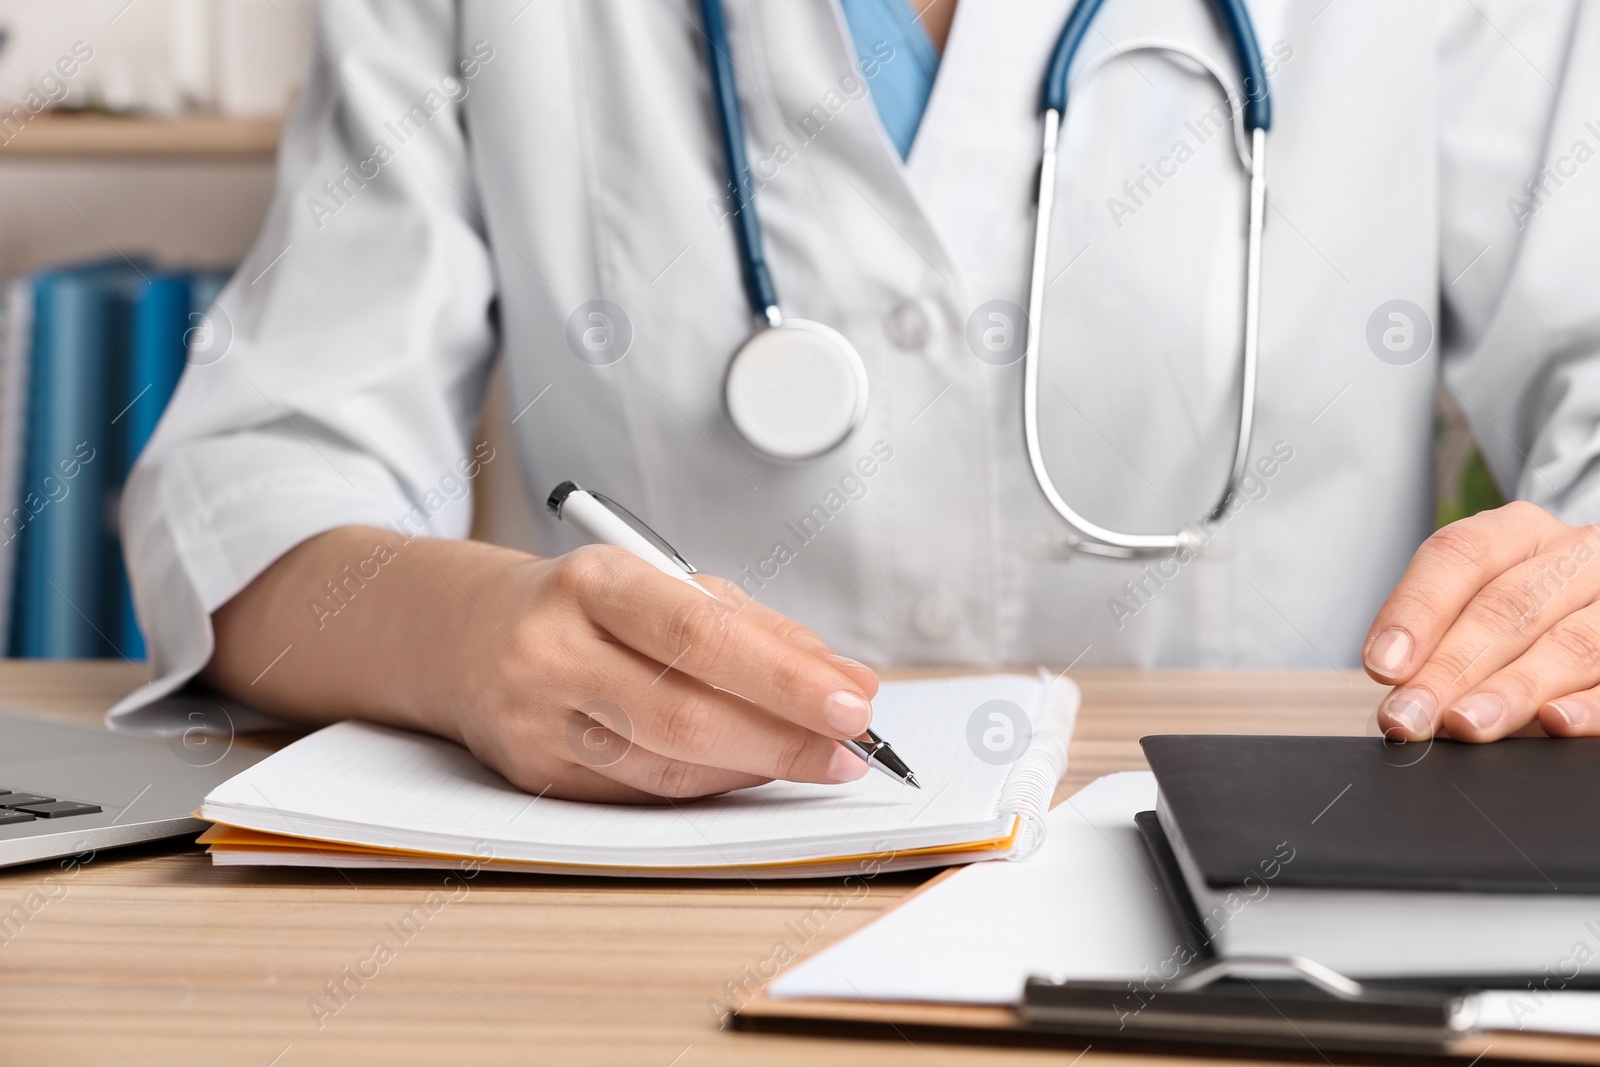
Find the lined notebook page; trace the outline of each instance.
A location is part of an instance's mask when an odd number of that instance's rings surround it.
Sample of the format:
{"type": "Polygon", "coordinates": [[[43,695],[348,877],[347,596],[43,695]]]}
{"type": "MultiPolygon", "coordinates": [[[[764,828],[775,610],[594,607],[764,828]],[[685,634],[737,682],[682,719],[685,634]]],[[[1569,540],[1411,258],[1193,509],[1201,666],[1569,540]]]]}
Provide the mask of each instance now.
{"type": "Polygon", "coordinates": [[[433,738],[356,722],[338,724],[297,742],[212,791],[202,817],[252,829],[382,847],[527,861],[640,866],[682,866],[795,861],[971,842],[1009,835],[1015,820],[1001,805],[1013,769],[1029,759],[996,766],[978,758],[968,743],[968,724],[978,706],[995,699],[1010,701],[1031,715],[1036,748],[1042,736],[1065,737],[1077,704],[1076,688],[1065,679],[1050,688],[1031,675],[986,676],[885,684],[875,702],[874,726],[914,768],[924,788],[912,789],[878,773],[839,787],[776,782],[712,799],[650,806],[603,805],[534,797],[517,790],[456,745],[433,738]]]}

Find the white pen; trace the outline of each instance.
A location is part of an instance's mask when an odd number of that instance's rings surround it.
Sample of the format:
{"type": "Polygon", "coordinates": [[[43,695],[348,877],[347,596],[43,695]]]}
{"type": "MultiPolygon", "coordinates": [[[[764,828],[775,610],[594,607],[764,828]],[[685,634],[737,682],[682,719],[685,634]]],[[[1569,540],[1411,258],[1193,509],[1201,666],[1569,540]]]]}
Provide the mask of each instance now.
{"type": "MultiPolygon", "coordinates": [[[[715,596],[694,578],[697,569],[647,525],[618,503],[603,495],[580,487],[572,481],[564,481],[554,488],[546,503],[551,514],[593,543],[608,544],[628,551],[670,576],[683,581],[707,596],[715,596]]],[[[914,774],[887,743],[870,730],[856,738],[839,740],[840,744],[860,757],[871,767],[905,784],[920,788],[914,774]]]]}

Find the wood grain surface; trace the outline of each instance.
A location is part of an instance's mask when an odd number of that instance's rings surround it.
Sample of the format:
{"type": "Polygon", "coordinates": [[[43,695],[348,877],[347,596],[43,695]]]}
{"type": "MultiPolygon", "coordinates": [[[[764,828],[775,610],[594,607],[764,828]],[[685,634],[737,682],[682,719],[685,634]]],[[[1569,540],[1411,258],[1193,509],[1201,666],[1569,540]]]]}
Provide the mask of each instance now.
{"type": "MultiPolygon", "coordinates": [[[[466,883],[440,873],[214,868],[193,843],[181,841],[101,854],[68,873],[51,864],[0,870],[0,912],[47,888],[50,901],[0,944],[0,1065],[81,1065],[536,1064],[581,1064],[668,1067],[737,1064],[1069,1064],[1077,1052],[741,1034],[718,1028],[729,989],[774,957],[778,945],[800,958],[861,927],[926,881],[931,873],[879,876],[862,892],[841,894],[838,879],[779,884],[656,882],[482,874],[466,883]]],[[[1061,796],[1110,771],[1141,768],[1137,738],[1159,732],[1371,733],[1379,687],[1354,673],[1084,672],[1074,674],[1086,695],[1061,796]]],[[[0,662],[0,707],[89,724],[142,678],[127,664],[53,664],[0,662]]],[[[1155,1062],[1158,1058],[1089,1051],[1081,1064],[1155,1062]]]]}

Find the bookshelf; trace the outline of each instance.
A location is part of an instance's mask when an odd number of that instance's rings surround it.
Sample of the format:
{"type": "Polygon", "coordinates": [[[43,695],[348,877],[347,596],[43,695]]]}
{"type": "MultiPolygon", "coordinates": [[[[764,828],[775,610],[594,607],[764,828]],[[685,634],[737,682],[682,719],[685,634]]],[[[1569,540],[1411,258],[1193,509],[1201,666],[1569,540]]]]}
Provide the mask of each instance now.
{"type": "Polygon", "coordinates": [[[200,116],[169,120],[92,115],[39,115],[0,145],[0,161],[30,159],[44,160],[111,159],[126,161],[232,160],[256,162],[269,161],[275,153],[282,122],[276,118],[250,119],[200,116]]]}

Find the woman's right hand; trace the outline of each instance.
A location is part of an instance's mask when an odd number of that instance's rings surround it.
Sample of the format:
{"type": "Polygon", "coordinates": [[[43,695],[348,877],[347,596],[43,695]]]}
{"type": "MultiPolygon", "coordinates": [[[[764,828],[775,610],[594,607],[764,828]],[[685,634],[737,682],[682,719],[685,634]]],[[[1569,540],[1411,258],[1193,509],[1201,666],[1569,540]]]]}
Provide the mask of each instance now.
{"type": "Polygon", "coordinates": [[[710,597],[619,549],[593,545],[559,557],[539,558],[482,543],[402,538],[386,529],[347,527],[317,536],[293,549],[213,615],[218,648],[205,677],[219,688],[278,715],[319,724],[352,715],[441,734],[459,742],[523,790],[573,799],[633,802],[708,795],[776,779],[836,783],[860,778],[869,768],[834,739],[858,736],[869,724],[877,677],[860,663],[833,655],[816,635],[721,579],[700,577],[710,597]],[[280,662],[260,673],[287,646],[280,662]]]}

